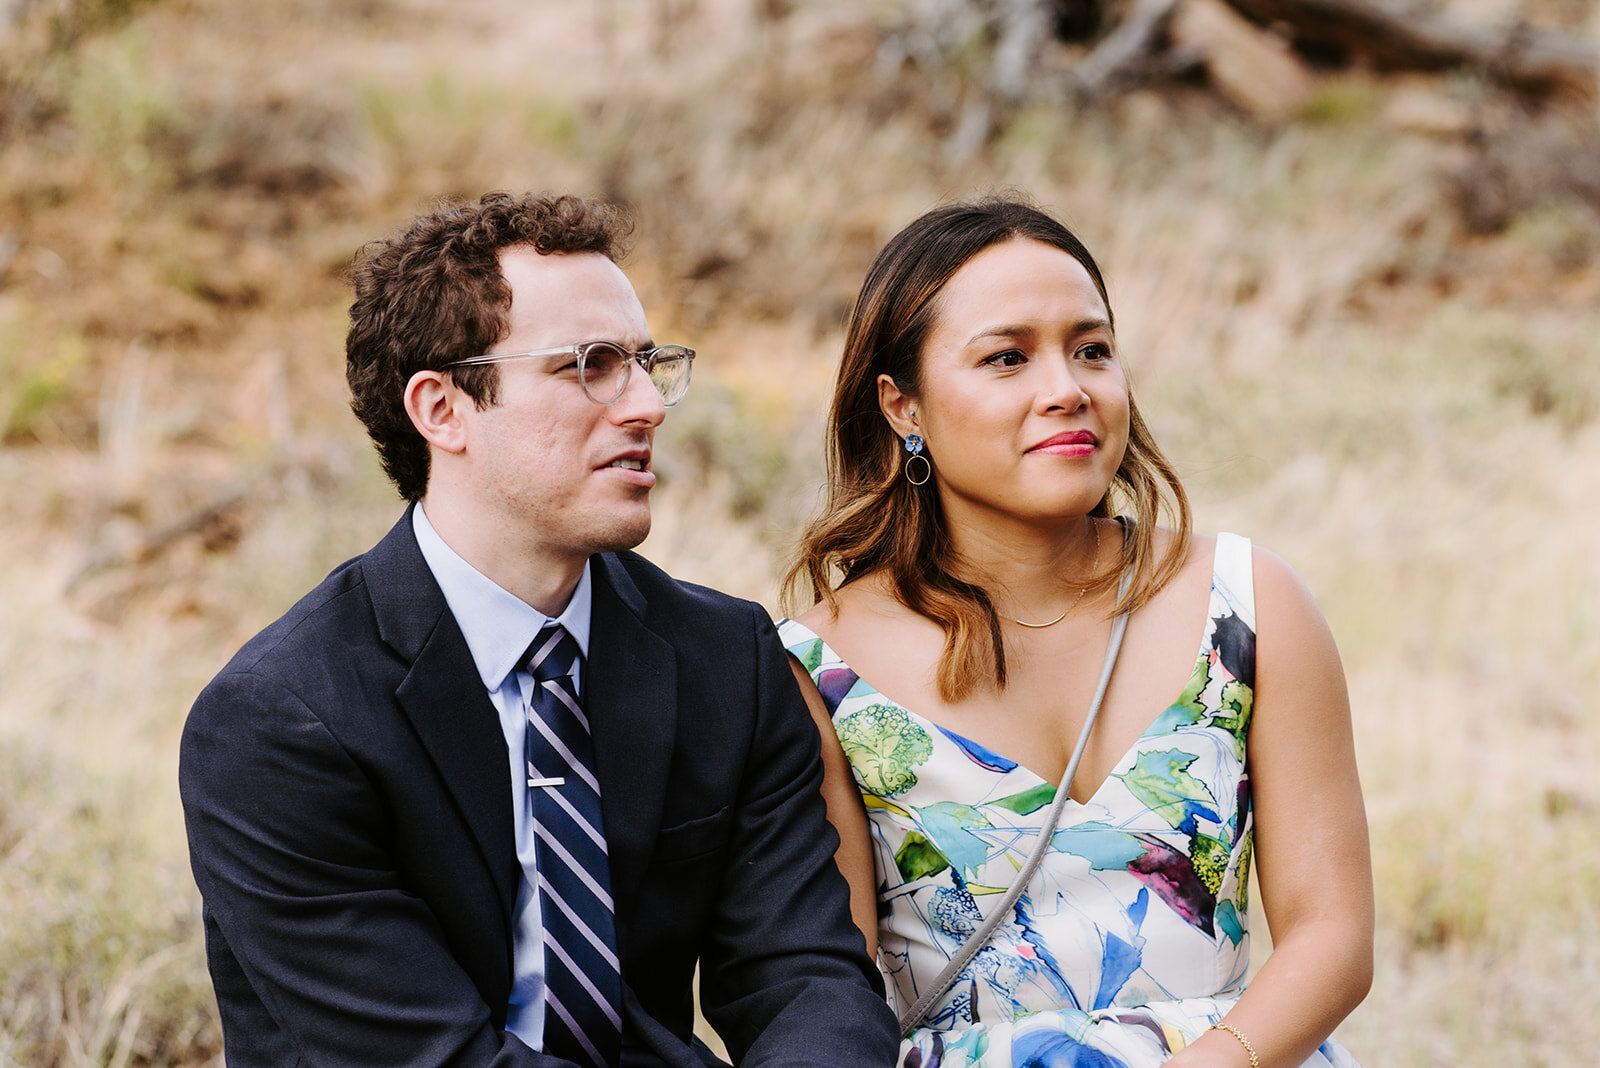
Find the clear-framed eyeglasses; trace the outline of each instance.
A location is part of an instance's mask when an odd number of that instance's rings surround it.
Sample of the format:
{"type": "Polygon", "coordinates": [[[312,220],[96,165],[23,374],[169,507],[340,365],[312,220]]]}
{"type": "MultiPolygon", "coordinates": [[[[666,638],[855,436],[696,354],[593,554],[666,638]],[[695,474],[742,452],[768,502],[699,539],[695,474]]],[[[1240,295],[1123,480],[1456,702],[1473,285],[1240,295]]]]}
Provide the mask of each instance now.
{"type": "Polygon", "coordinates": [[[483,365],[519,359],[562,357],[575,358],[579,380],[587,397],[597,404],[608,405],[619,399],[627,388],[633,363],[642,368],[660,394],[666,407],[674,405],[683,398],[689,385],[695,350],[679,345],[663,345],[635,352],[608,341],[591,341],[568,346],[513,353],[487,354],[452,362],[446,368],[483,365]]]}

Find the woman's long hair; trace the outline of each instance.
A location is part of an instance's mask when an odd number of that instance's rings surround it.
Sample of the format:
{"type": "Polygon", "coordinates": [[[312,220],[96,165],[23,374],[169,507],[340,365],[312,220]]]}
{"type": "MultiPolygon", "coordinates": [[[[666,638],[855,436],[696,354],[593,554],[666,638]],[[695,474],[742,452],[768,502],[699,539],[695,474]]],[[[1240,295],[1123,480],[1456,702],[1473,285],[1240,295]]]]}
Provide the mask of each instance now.
{"type": "MultiPolygon", "coordinates": [[[[987,680],[1003,690],[1008,677],[1000,620],[984,587],[958,577],[954,552],[944,521],[936,462],[932,477],[919,487],[901,476],[902,443],[879,408],[877,378],[888,373],[903,395],[919,396],[922,346],[937,314],[935,297],[951,276],[979,251],[1018,237],[1060,248],[1084,266],[1111,315],[1104,279],[1090,252],[1070,230],[1034,206],[1014,199],[994,198],[942,207],[924,214],[891,239],[872,264],[853,309],[827,429],[826,503],[809,525],[783,585],[785,603],[794,604],[801,589],[837,608],[837,588],[866,575],[884,571],[899,602],[941,626],[946,637],[936,679],[941,699],[958,702],[987,680]]],[[[1114,586],[1124,568],[1132,566],[1136,579],[1114,610],[1134,610],[1148,601],[1182,567],[1192,527],[1189,503],[1174,469],[1158,448],[1129,393],[1129,442],[1111,488],[1090,514],[1108,518],[1125,506],[1136,520],[1121,549],[1119,565],[1090,577],[1090,590],[1099,594],[1114,586]],[[1159,561],[1154,560],[1155,527],[1162,510],[1170,515],[1178,535],[1159,561]]]]}

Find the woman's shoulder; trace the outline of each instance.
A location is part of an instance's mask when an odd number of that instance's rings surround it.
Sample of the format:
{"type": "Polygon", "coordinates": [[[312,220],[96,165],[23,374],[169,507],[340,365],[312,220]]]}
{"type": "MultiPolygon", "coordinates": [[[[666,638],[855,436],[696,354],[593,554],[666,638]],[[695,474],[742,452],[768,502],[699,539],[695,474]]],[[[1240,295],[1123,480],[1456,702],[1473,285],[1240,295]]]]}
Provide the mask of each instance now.
{"type": "MultiPolygon", "coordinates": [[[[1236,538],[1235,544],[1249,545],[1249,561],[1255,602],[1259,613],[1270,618],[1314,614],[1320,619],[1320,613],[1308,588],[1291,564],[1277,552],[1251,539],[1247,540],[1239,535],[1219,534],[1208,537],[1212,549],[1207,559],[1216,554],[1218,544],[1236,538]]],[[[1197,534],[1196,543],[1202,537],[1197,534]]]]}
{"type": "Polygon", "coordinates": [[[847,633],[859,627],[904,615],[906,611],[892,592],[887,576],[881,573],[872,573],[856,579],[836,590],[831,599],[825,599],[794,617],[794,621],[829,642],[840,633],[847,633]]]}
{"type": "MultiPolygon", "coordinates": [[[[1228,566],[1223,562],[1229,551],[1239,553],[1244,545],[1249,547],[1248,564],[1249,598],[1252,604],[1259,649],[1269,659],[1335,655],[1332,634],[1311,590],[1293,566],[1277,552],[1252,540],[1229,534],[1201,535],[1192,536],[1190,554],[1185,571],[1203,561],[1208,569],[1221,574],[1228,566]]],[[[1236,568],[1243,565],[1244,556],[1235,556],[1236,568]]]]}
{"type": "MultiPolygon", "coordinates": [[[[1213,572],[1222,566],[1223,554],[1240,551],[1248,545],[1250,563],[1258,598],[1264,594],[1270,599],[1293,598],[1297,592],[1303,593],[1305,588],[1294,568],[1280,555],[1244,534],[1229,532],[1206,533],[1191,532],[1183,546],[1183,564],[1174,576],[1174,582],[1209,582],[1213,572]]],[[[1180,533],[1167,526],[1157,526],[1155,536],[1154,554],[1158,560],[1168,555],[1180,533]]]]}
{"type": "Polygon", "coordinates": [[[870,574],[859,577],[837,590],[831,603],[827,599],[795,617],[795,622],[824,643],[843,662],[862,675],[894,684],[907,693],[914,688],[903,676],[908,673],[914,676],[936,661],[945,636],[937,623],[908,609],[896,597],[887,574],[870,574]]]}
{"type": "Polygon", "coordinates": [[[1192,594],[1210,588],[1219,535],[1193,532],[1185,535],[1170,527],[1158,525],[1155,530],[1147,567],[1160,568],[1176,553],[1179,564],[1162,585],[1163,592],[1171,593],[1187,591],[1192,594]]]}
{"type": "MultiPolygon", "coordinates": [[[[1240,616],[1255,637],[1256,659],[1272,676],[1295,676],[1310,669],[1324,670],[1328,664],[1338,664],[1334,637],[1306,583],[1282,555],[1236,533],[1190,534],[1182,566],[1151,603],[1156,610],[1188,618],[1204,599],[1216,610],[1214,596],[1222,595],[1229,610],[1240,616]]],[[[1158,558],[1171,546],[1178,532],[1158,527],[1156,547],[1158,558]]]]}
{"type": "Polygon", "coordinates": [[[826,635],[831,632],[831,626],[837,617],[837,603],[823,600],[804,611],[791,616],[789,622],[795,624],[814,635],[826,639],[826,635]]]}
{"type": "MultiPolygon", "coordinates": [[[[1164,585],[1155,603],[1188,602],[1222,585],[1244,605],[1250,605],[1251,614],[1271,625],[1321,623],[1321,614],[1304,580],[1280,554],[1241,534],[1232,532],[1190,533],[1182,546],[1181,564],[1164,585]]],[[[1153,555],[1158,563],[1172,552],[1181,533],[1168,527],[1157,527],[1153,555]]]]}

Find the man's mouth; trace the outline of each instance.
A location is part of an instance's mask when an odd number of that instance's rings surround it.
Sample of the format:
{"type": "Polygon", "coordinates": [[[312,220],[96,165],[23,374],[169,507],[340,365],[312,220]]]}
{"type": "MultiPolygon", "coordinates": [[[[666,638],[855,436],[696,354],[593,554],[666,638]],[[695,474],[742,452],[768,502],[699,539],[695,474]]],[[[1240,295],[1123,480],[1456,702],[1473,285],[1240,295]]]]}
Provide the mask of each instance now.
{"type": "Polygon", "coordinates": [[[626,458],[620,458],[607,465],[609,467],[617,467],[636,471],[640,471],[644,470],[644,463],[638,459],[626,458]]]}

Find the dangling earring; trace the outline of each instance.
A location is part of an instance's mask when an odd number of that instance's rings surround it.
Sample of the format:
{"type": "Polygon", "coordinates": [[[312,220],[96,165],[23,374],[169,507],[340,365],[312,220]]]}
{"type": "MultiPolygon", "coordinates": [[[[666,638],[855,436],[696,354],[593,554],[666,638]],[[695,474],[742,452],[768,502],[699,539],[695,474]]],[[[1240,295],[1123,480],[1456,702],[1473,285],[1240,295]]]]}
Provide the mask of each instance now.
{"type": "Polygon", "coordinates": [[[906,479],[914,486],[925,484],[931,476],[931,463],[926,456],[922,455],[924,447],[923,440],[918,434],[908,434],[904,441],[904,449],[909,454],[905,462],[904,471],[906,479]],[[913,465],[920,460],[923,466],[919,470],[913,465]],[[921,477],[917,478],[913,471],[920,473],[921,477]]]}

